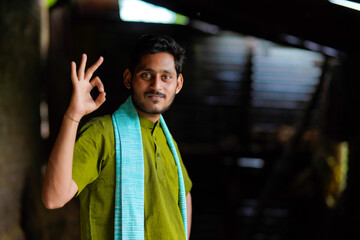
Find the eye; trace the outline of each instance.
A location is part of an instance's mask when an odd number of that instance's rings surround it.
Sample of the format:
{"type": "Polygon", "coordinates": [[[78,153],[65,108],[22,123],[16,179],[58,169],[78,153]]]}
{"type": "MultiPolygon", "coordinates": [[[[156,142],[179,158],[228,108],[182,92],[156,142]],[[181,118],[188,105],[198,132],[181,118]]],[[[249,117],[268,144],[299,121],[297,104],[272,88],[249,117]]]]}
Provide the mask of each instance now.
{"type": "Polygon", "coordinates": [[[145,80],[151,79],[151,74],[147,72],[143,73],[141,75],[142,80],[143,79],[147,79],[145,80]]]}
{"type": "Polygon", "coordinates": [[[169,80],[173,77],[170,75],[163,75],[162,78],[164,80],[169,80]]]}

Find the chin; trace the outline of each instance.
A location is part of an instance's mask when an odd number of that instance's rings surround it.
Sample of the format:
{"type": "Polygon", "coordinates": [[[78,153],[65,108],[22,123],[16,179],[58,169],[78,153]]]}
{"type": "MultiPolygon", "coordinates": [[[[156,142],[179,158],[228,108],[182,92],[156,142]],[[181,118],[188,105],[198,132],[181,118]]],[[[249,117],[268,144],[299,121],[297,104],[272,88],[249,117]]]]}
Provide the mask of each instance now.
{"type": "Polygon", "coordinates": [[[147,113],[152,114],[161,114],[166,111],[164,110],[166,109],[158,108],[147,108],[149,109],[145,109],[147,113]]]}
{"type": "Polygon", "coordinates": [[[142,112],[146,113],[147,114],[161,114],[165,112],[170,108],[172,101],[170,103],[165,100],[166,99],[162,99],[151,101],[148,100],[150,99],[139,99],[134,96],[132,96],[134,105],[142,112]]]}
{"type": "Polygon", "coordinates": [[[149,107],[145,109],[144,109],[147,113],[152,114],[161,114],[165,112],[169,109],[169,106],[151,106],[153,107],[149,107]]]}

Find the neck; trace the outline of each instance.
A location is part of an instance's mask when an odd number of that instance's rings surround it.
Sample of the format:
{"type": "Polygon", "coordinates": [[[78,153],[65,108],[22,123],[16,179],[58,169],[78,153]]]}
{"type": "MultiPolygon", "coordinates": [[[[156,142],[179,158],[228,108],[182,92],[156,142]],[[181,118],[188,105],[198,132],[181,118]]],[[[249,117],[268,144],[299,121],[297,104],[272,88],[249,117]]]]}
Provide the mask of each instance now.
{"type": "Polygon", "coordinates": [[[153,114],[145,113],[141,111],[135,107],[135,108],[138,113],[139,114],[146,118],[154,123],[155,123],[160,119],[160,115],[162,114],[153,114]]]}

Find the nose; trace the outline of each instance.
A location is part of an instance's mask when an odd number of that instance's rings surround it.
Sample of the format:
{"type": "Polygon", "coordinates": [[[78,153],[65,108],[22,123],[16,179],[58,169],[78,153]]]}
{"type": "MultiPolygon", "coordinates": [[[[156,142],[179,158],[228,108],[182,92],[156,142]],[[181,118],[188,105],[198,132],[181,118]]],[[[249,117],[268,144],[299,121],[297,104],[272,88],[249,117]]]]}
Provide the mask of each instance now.
{"type": "Polygon", "coordinates": [[[161,90],[162,86],[162,84],[161,77],[158,75],[157,75],[152,79],[151,86],[153,89],[159,91],[157,90],[161,90]]]}

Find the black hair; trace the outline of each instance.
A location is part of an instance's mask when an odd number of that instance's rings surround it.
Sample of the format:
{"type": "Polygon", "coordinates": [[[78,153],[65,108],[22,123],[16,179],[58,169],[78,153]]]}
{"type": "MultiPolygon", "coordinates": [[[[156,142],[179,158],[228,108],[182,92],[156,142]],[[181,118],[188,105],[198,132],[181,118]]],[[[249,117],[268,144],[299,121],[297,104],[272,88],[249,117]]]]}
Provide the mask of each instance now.
{"type": "Polygon", "coordinates": [[[134,73],[136,67],[139,63],[141,59],[144,55],[151,54],[160,53],[164,52],[173,55],[175,63],[175,69],[178,75],[182,73],[182,69],[185,56],[185,51],[183,47],[182,47],[172,38],[170,36],[157,34],[146,34],[142,35],[135,45],[132,52],[130,56],[129,65],[128,67],[131,73],[134,73]]]}

